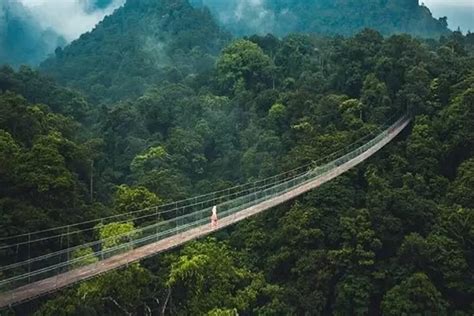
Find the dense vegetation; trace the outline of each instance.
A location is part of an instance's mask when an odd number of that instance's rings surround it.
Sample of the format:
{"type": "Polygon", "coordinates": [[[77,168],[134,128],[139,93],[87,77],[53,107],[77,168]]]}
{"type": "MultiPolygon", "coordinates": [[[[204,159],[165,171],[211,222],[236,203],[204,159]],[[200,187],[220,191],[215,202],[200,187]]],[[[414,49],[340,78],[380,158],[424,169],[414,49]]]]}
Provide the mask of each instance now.
{"type": "Polygon", "coordinates": [[[300,32],[322,34],[335,34],[352,35],[367,27],[376,29],[385,35],[400,33],[408,33],[416,36],[437,38],[441,35],[448,33],[447,22],[446,18],[435,19],[427,7],[419,4],[418,0],[393,1],[389,0],[368,0],[364,1],[352,0],[262,0],[258,1],[244,0],[190,0],[196,6],[208,6],[219,20],[235,34],[241,35],[270,33],[282,36],[294,32],[300,32]]]}
{"type": "MultiPolygon", "coordinates": [[[[176,11],[145,0],[135,0],[43,66],[73,86],[79,87],[84,95],[64,87],[25,66],[16,72],[11,67],[0,68],[0,237],[121,213],[261,178],[313,161],[346,146],[400,113],[410,112],[414,117],[411,128],[363,165],[292,202],[187,246],[80,284],[49,297],[17,307],[4,314],[68,315],[167,314],[190,315],[403,315],[472,315],[474,311],[474,155],[474,36],[455,32],[438,40],[421,41],[404,34],[383,38],[379,32],[366,29],[350,38],[291,35],[284,38],[254,36],[229,42],[220,53],[216,52],[229,38],[213,24],[206,11],[196,10],[181,2],[163,1],[163,5],[177,4],[176,11]],[[168,60],[166,73],[147,68],[136,46],[139,30],[155,39],[162,35],[168,41],[164,55],[174,59],[168,60]],[[134,20],[141,26],[114,37],[111,30],[121,25],[132,25],[134,20]],[[145,12],[153,4],[149,21],[133,14],[135,5],[145,12]],[[117,61],[131,62],[118,71],[117,61]],[[176,77],[168,75],[178,69],[185,73],[176,77]],[[116,58],[118,50],[128,58],[116,58]]],[[[140,226],[139,222],[98,226],[94,234],[105,237],[140,226]]],[[[25,248],[0,251],[1,265],[27,256],[25,248]]],[[[48,244],[42,249],[30,249],[33,255],[47,252],[48,244]]]]}
{"type": "Polygon", "coordinates": [[[207,10],[196,10],[185,0],[130,0],[112,15],[107,17],[91,32],[83,35],[64,49],[57,49],[56,55],[43,63],[41,69],[61,82],[85,92],[95,101],[115,101],[142,95],[147,89],[165,81],[176,83],[186,80],[190,81],[195,76],[211,69],[216,55],[230,36],[218,27],[207,10]]]}
{"type": "Polygon", "coordinates": [[[337,34],[350,35],[370,26],[385,35],[404,32],[419,36],[436,38],[449,34],[446,21],[434,19],[427,8],[419,5],[417,0],[403,1],[338,1],[299,1],[268,1],[258,5],[250,1],[218,1],[191,2],[199,9],[195,9],[185,0],[128,0],[124,7],[98,25],[92,32],[85,34],[63,50],[58,48],[55,55],[41,65],[41,69],[66,85],[83,91],[95,102],[116,101],[139,96],[149,88],[165,82],[175,83],[186,82],[187,86],[194,78],[212,69],[213,58],[230,38],[215,22],[208,7],[224,27],[236,34],[265,34],[269,32],[279,35],[284,35],[290,32],[307,32],[319,34],[337,34]],[[236,17],[241,17],[236,21],[232,21],[236,17]]]}

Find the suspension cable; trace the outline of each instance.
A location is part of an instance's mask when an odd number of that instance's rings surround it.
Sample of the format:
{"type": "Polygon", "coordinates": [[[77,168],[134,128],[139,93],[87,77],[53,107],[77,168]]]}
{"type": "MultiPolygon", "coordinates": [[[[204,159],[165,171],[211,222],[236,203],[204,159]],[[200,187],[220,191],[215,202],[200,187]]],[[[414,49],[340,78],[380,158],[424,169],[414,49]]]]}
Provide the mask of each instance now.
{"type": "MultiPolygon", "coordinates": [[[[90,224],[97,224],[105,221],[122,217],[128,217],[137,214],[149,211],[155,211],[151,214],[145,215],[116,222],[122,223],[150,217],[153,216],[158,216],[170,213],[178,209],[191,207],[214,200],[223,198],[233,195],[231,194],[216,196],[220,193],[223,193],[247,187],[256,187],[258,184],[265,183],[269,180],[290,174],[301,169],[316,165],[328,159],[337,155],[342,151],[345,151],[352,146],[366,139],[371,136],[376,132],[381,130],[381,127],[377,126],[368,134],[345,146],[337,151],[304,165],[279,174],[256,181],[238,185],[228,188],[173,202],[157,206],[150,207],[126,213],[118,214],[92,220],[85,221],[77,223],[50,228],[33,232],[0,238],[1,241],[41,234],[42,233],[73,228],[78,226],[90,224]],[[215,196],[214,198],[177,207],[181,203],[196,201],[209,196],[215,196]],[[167,207],[175,207],[168,210],[156,211],[167,207]]],[[[51,236],[33,239],[27,241],[0,246],[0,250],[23,245],[30,243],[34,243],[59,238],[63,236],[79,234],[83,232],[87,232],[95,229],[95,225],[88,228],[70,231],[67,233],[58,234],[51,236]]],[[[388,121],[393,120],[394,114],[388,121]]],[[[245,191],[246,190],[242,190],[238,193],[245,191]]]]}

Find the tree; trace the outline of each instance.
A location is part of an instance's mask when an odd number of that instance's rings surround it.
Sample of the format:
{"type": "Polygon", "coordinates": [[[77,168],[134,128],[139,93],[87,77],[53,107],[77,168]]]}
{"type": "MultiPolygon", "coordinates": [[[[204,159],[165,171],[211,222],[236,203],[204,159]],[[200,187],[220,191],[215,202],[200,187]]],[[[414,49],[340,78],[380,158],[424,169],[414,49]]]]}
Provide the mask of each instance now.
{"type": "MultiPolygon", "coordinates": [[[[104,225],[100,224],[96,226],[98,238],[101,242],[102,252],[110,248],[114,248],[119,246],[122,244],[130,242],[136,234],[134,226],[130,221],[125,223],[112,223],[104,225]]],[[[128,245],[124,248],[122,247],[118,248],[123,251],[123,249],[127,250],[132,248],[132,245],[128,245]]]]}
{"type": "Polygon", "coordinates": [[[474,158],[472,158],[462,163],[458,169],[458,173],[456,178],[451,184],[449,191],[448,196],[451,202],[458,204],[465,207],[472,207],[474,204],[474,198],[472,193],[474,192],[474,158]]]}
{"type": "Polygon", "coordinates": [[[349,271],[369,268],[375,264],[375,252],[380,249],[382,245],[371,226],[372,224],[367,210],[361,210],[353,217],[342,217],[340,221],[342,244],[343,245],[342,249],[331,251],[330,254],[334,259],[336,264],[342,268],[349,271]]]}
{"type": "Polygon", "coordinates": [[[157,207],[162,201],[153,193],[148,190],[144,187],[130,187],[126,185],[120,185],[117,189],[114,202],[115,206],[115,210],[117,213],[124,214],[131,212],[142,210],[152,207],[157,207]]]}
{"type": "Polygon", "coordinates": [[[68,143],[59,132],[53,132],[48,135],[41,135],[37,137],[30,151],[21,157],[21,165],[18,170],[22,185],[26,189],[30,189],[32,194],[38,196],[42,196],[41,203],[44,205],[71,205],[75,197],[74,195],[75,175],[67,167],[66,160],[61,151],[62,148],[68,143]]]}
{"type": "MultiPolygon", "coordinates": [[[[132,263],[127,268],[120,271],[113,271],[106,274],[84,282],[54,299],[49,301],[39,309],[36,315],[76,315],[80,314],[101,315],[115,315],[119,312],[129,314],[145,304],[146,298],[150,295],[148,288],[152,281],[151,273],[137,263],[132,263]]],[[[118,249],[123,250],[120,245],[129,241],[134,235],[134,227],[132,223],[112,223],[104,225],[100,225],[96,226],[98,238],[102,241],[101,246],[103,251],[111,250],[118,247],[118,249]]],[[[99,260],[93,254],[92,248],[79,248],[71,255],[76,259],[80,259],[74,266],[81,266],[93,263],[99,260]]],[[[115,250],[113,254],[118,253],[115,250]]],[[[129,249],[128,245],[125,249],[129,249]]]]}
{"type": "Polygon", "coordinates": [[[174,259],[166,283],[174,301],[182,303],[173,307],[183,314],[216,313],[218,309],[230,311],[235,309],[240,312],[250,312],[258,299],[262,299],[266,291],[266,285],[261,275],[254,273],[237,261],[237,253],[233,252],[227,245],[214,239],[210,239],[204,242],[195,242],[186,246],[178,257],[174,259]]]}
{"type": "Polygon", "coordinates": [[[389,97],[388,90],[385,84],[377,79],[377,77],[373,74],[369,74],[365,79],[361,94],[361,98],[360,100],[364,107],[363,109],[364,117],[367,121],[380,124],[384,122],[389,115],[391,107],[391,101],[389,97]]]}
{"type": "MultiPolygon", "coordinates": [[[[117,222],[104,221],[91,236],[78,230],[61,229],[38,234],[38,238],[68,231],[74,235],[74,245],[101,238],[103,247],[80,247],[69,255],[79,267],[134,247],[147,236],[153,239],[161,224],[160,204],[185,199],[217,190],[227,196],[226,189],[291,170],[289,178],[312,165],[330,161],[372,137],[393,114],[412,109],[412,124],[368,161],[312,191],[216,235],[214,239],[189,244],[176,251],[157,256],[73,287],[46,303],[40,312],[87,315],[148,314],[163,312],[167,314],[343,315],[384,313],[384,303],[398,313],[415,314],[425,306],[446,302],[437,314],[473,315],[474,218],[472,209],[473,105],[473,37],[456,33],[440,40],[425,40],[402,34],[386,38],[382,36],[404,27],[392,25],[392,20],[410,19],[410,25],[426,27],[428,10],[412,1],[349,0],[343,10],[357,14],[337,17],[344,27],[331,24],[334,1],[280,0],[261,3],[280,18],[322,32],[349,29],[351,33],[364,27],[354,20],[381,22],[381,33],[366,29],[353,37],[308,35],[293,35],[280,39],[270,36],[235,41],[217,56],[226,39],[204,8],[192,9],[186,0],[135,0],[126,5],[43,65],[70,87],[80,87],[88,99],[29,69],[0,68],[0,245],[27,239],[29,232],[117,215],[117,222]],[[93,178],[94,200],[90,202],[88,187],[93,178]],[[318,11],[324,24],[308,17],[318,11]],[[381,8],[389,8],[396,16],[387,15],[381,8]],[[429,282],[417,275],[424,274],[429,282]]],[[[51,238],[30,246],[0,248],[0,266],[62,250],[65,238],[51,238]]],[[[30,306],[17,308],[20,315],[30,306]]]]}
{"type": "Polygon", "coordinates": [[[418,114],[425,113],[429,114],[433,113],[433,109],[427,106],[429,102],[426,102],[430,92],[431,81],[429,72],[421,65],[419,66],[415,66],[408,70],[405,75],[405,84],[400,93],[403,106],[399,111],[406,111],[412,114],[418,114]]]}
{"type": "Polygon", "coordinates": [[[261,90],[261,86],[268,88],[271,78],[273,64],[271,60],[258,45],[247,40],[236,40],[224,49],[221,56],[217,62],[218,80],[224,91],[230,91],[235,93],[244,89],[255,90],[261,90]]]}
{"type": "Polygon", "coordinates": [[[360,101],[356,99],[350,99],[340,104],[340,110],[342,113],[343,120],[345,125],[350,129],[355,130],[361,127],[363,123],[363,109],[364,105],[360,101]]]}
{"type": "Polygon", "coordinates": [[[385,315],[403,315],[426,314],[447,315],[447,307],[448,305],[441,294],[431,282],[429,278],[423,273],[415,273],[406,279],[400,284],[395,286],[387,292],[382,301],[382,310],[385,315]]]}
{"type": "Polygon", "coordinates": [[[79,267],[84,266],[98,262],[99,259],[96,257],[93,249],[89,247],[84,247],[74,250],[71,256],[71,260],[77,261],[72,264],[72,268],[76,268],[79,267]]]}
{"type": "Polygon", "coordinates": [[[380,249],[382,245],[380,240],[376,237],[375,232],[371,229],[371,225],[368,212],[363,210],[358,212],[355,217],[342,217],[340,223],[343,243],[342,244],[342,249],[329,251],[329,254],[337,267],[339,272],[343,276],[336,286],[335,314],[339,315],[352,314],[359,315],[363,315],[369,312],[371,297],[374,292],[374,285],[370,275],[371,269],[375,265],[376,255],[376,251],[380,249]]]}
{"type": "Polygon", "coordinates": [[[206,314],[208,316],[237,316],[239,315],[236,309],[224,309],[226,310],[216,308],[206,314]]]}
{"type": "Polygon", "coordinates": [[[365,315],[369,314],[371,297],[374,291],[374,286],[370,277],[362,274],[352,275],[354,274],[348,274],[336,285],[336,298],[334,308],[334,314],[338,316],[347,315],[365,315]]]}
{"type": "Polygon", "coordinates": [[[113,271],[89,281],[85,281],[71,290],[67,290],[61,295],[45,303],[35,314],[39,316],[48,316],[59,315],[63,316],[76,315],[103,315],[134,314],[146,306],[146,301],[151,294],[147,287],[151,285],[152,279],[150,273],[138,264],[133,264],[123,271],[113,271]]]}
{"type": "Polygon", "coordinates": [[[15,171],[18,166],[18,157],[20,154],[20,147],[9,133],[5,131],[0,129],[0,181],[4,183],[5,186],[10,182],[15,175],[15,171]]]}
{"type": "Polygon", "coordinates": [[[463,161],[472,157],[473,153],[474,143],[471,139],[474,139],[474,133],[472,127],[474,123],[474,89],[471,87],[474,81],[472,76],[461,82],[456,86],[459,90],[454,93],[453,99],[449,106],[443,110],[438,124],[440,137],[445,145],[445,159],[443,159],[443,163],[449,174],[454,176],[456,170],[463,161]]]}

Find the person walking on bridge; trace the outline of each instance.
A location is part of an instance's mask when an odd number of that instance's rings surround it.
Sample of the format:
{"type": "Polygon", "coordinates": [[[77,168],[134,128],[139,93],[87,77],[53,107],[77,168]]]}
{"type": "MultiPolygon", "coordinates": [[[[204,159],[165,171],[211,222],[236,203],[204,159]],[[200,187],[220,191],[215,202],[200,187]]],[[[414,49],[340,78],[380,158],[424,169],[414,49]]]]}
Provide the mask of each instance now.
{"type": "Polygon", "coordinates": [[[217,227],[218,222],[217,211],[217,207],[215,206],[214,205],[212,209],[211,222],[211,227],[213,228],[217,227]]]}

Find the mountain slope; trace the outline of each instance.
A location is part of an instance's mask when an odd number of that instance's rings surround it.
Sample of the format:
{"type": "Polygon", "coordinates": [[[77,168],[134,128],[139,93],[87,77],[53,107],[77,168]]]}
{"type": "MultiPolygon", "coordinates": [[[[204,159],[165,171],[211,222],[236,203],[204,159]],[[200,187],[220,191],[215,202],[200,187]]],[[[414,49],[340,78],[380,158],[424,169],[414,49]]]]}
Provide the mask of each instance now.
{"type": "Polygon", "coordinates": [[[0,64],[9,64],[15,67],[25,63],[32,65],[38,64],[47,57],[47,54],[53,51],[58,46],[64,44],[64,39],[51,30],[44,30],[32,17],[26,8],[17,1],[8,0],[0,2],[0,64]]]}
{"type": "Polygon", "coordinates": [[[149,87],[163,81],[178,82],[191,75],[212,67],[214,63],[213,57],[230,37],[219,29],[208,11],[194,8],[185,0],[130,0],[111,16],[107,17],[92,31],[83,35],[62,51],[57,51],[56,56],[45,61],[41,66],[42,70],[70,86],[80,89],[94,99],[115,101],[128,97],[140,95],[149,87]]]}
{"type": "Polygon", "coordinates": [[[224,1],[216,0],[190,0],[196,6],[208,6],[221,22],[229,28],[235,34],[239,35],[256,33],[261,34],[271,33],[280,35],[284,35],[293,32],[307,32],[321,34],[333,34],[352,35],[365,28],[373,28],[385,35],[397,33],[407,33],[418,36],[427,37],[437,37],[448,32],[446,20],[433,18],[428,8],[418,4],[418,0],[369,0],[365,1],[353,0],[232,0],[224,1]]]}
{"type": "Polygon", "coordinates": [[[335,2],[326,0],[307,1],[299,0],[230,0],[224,2],[220,0],[129,0],[125,5],[103,21],[92,31],[83,35],[69,46],[42,64],[41,69],[68,86],[80,89],[94,101],[116,101],[141,95],[148,88],[164,82],[181,82],[190,76],[211,69],[215,61],[214,57],[229,37],[217,24],[207,6],[209,6],[224,27],[237,35],[271,32],[281,36],[291,32],[307,32],[323,34],[339,34],[348,35],[366,27],[372,27],[386,34],[405,32],[422,36],[437,36],[447,33],[446,21],[433,19],[427,7],[419,6],[417,0],[407,0],[400,2],[381,0],[372,0],[361,3],[354,0],[339,0],[335,2]]]}

